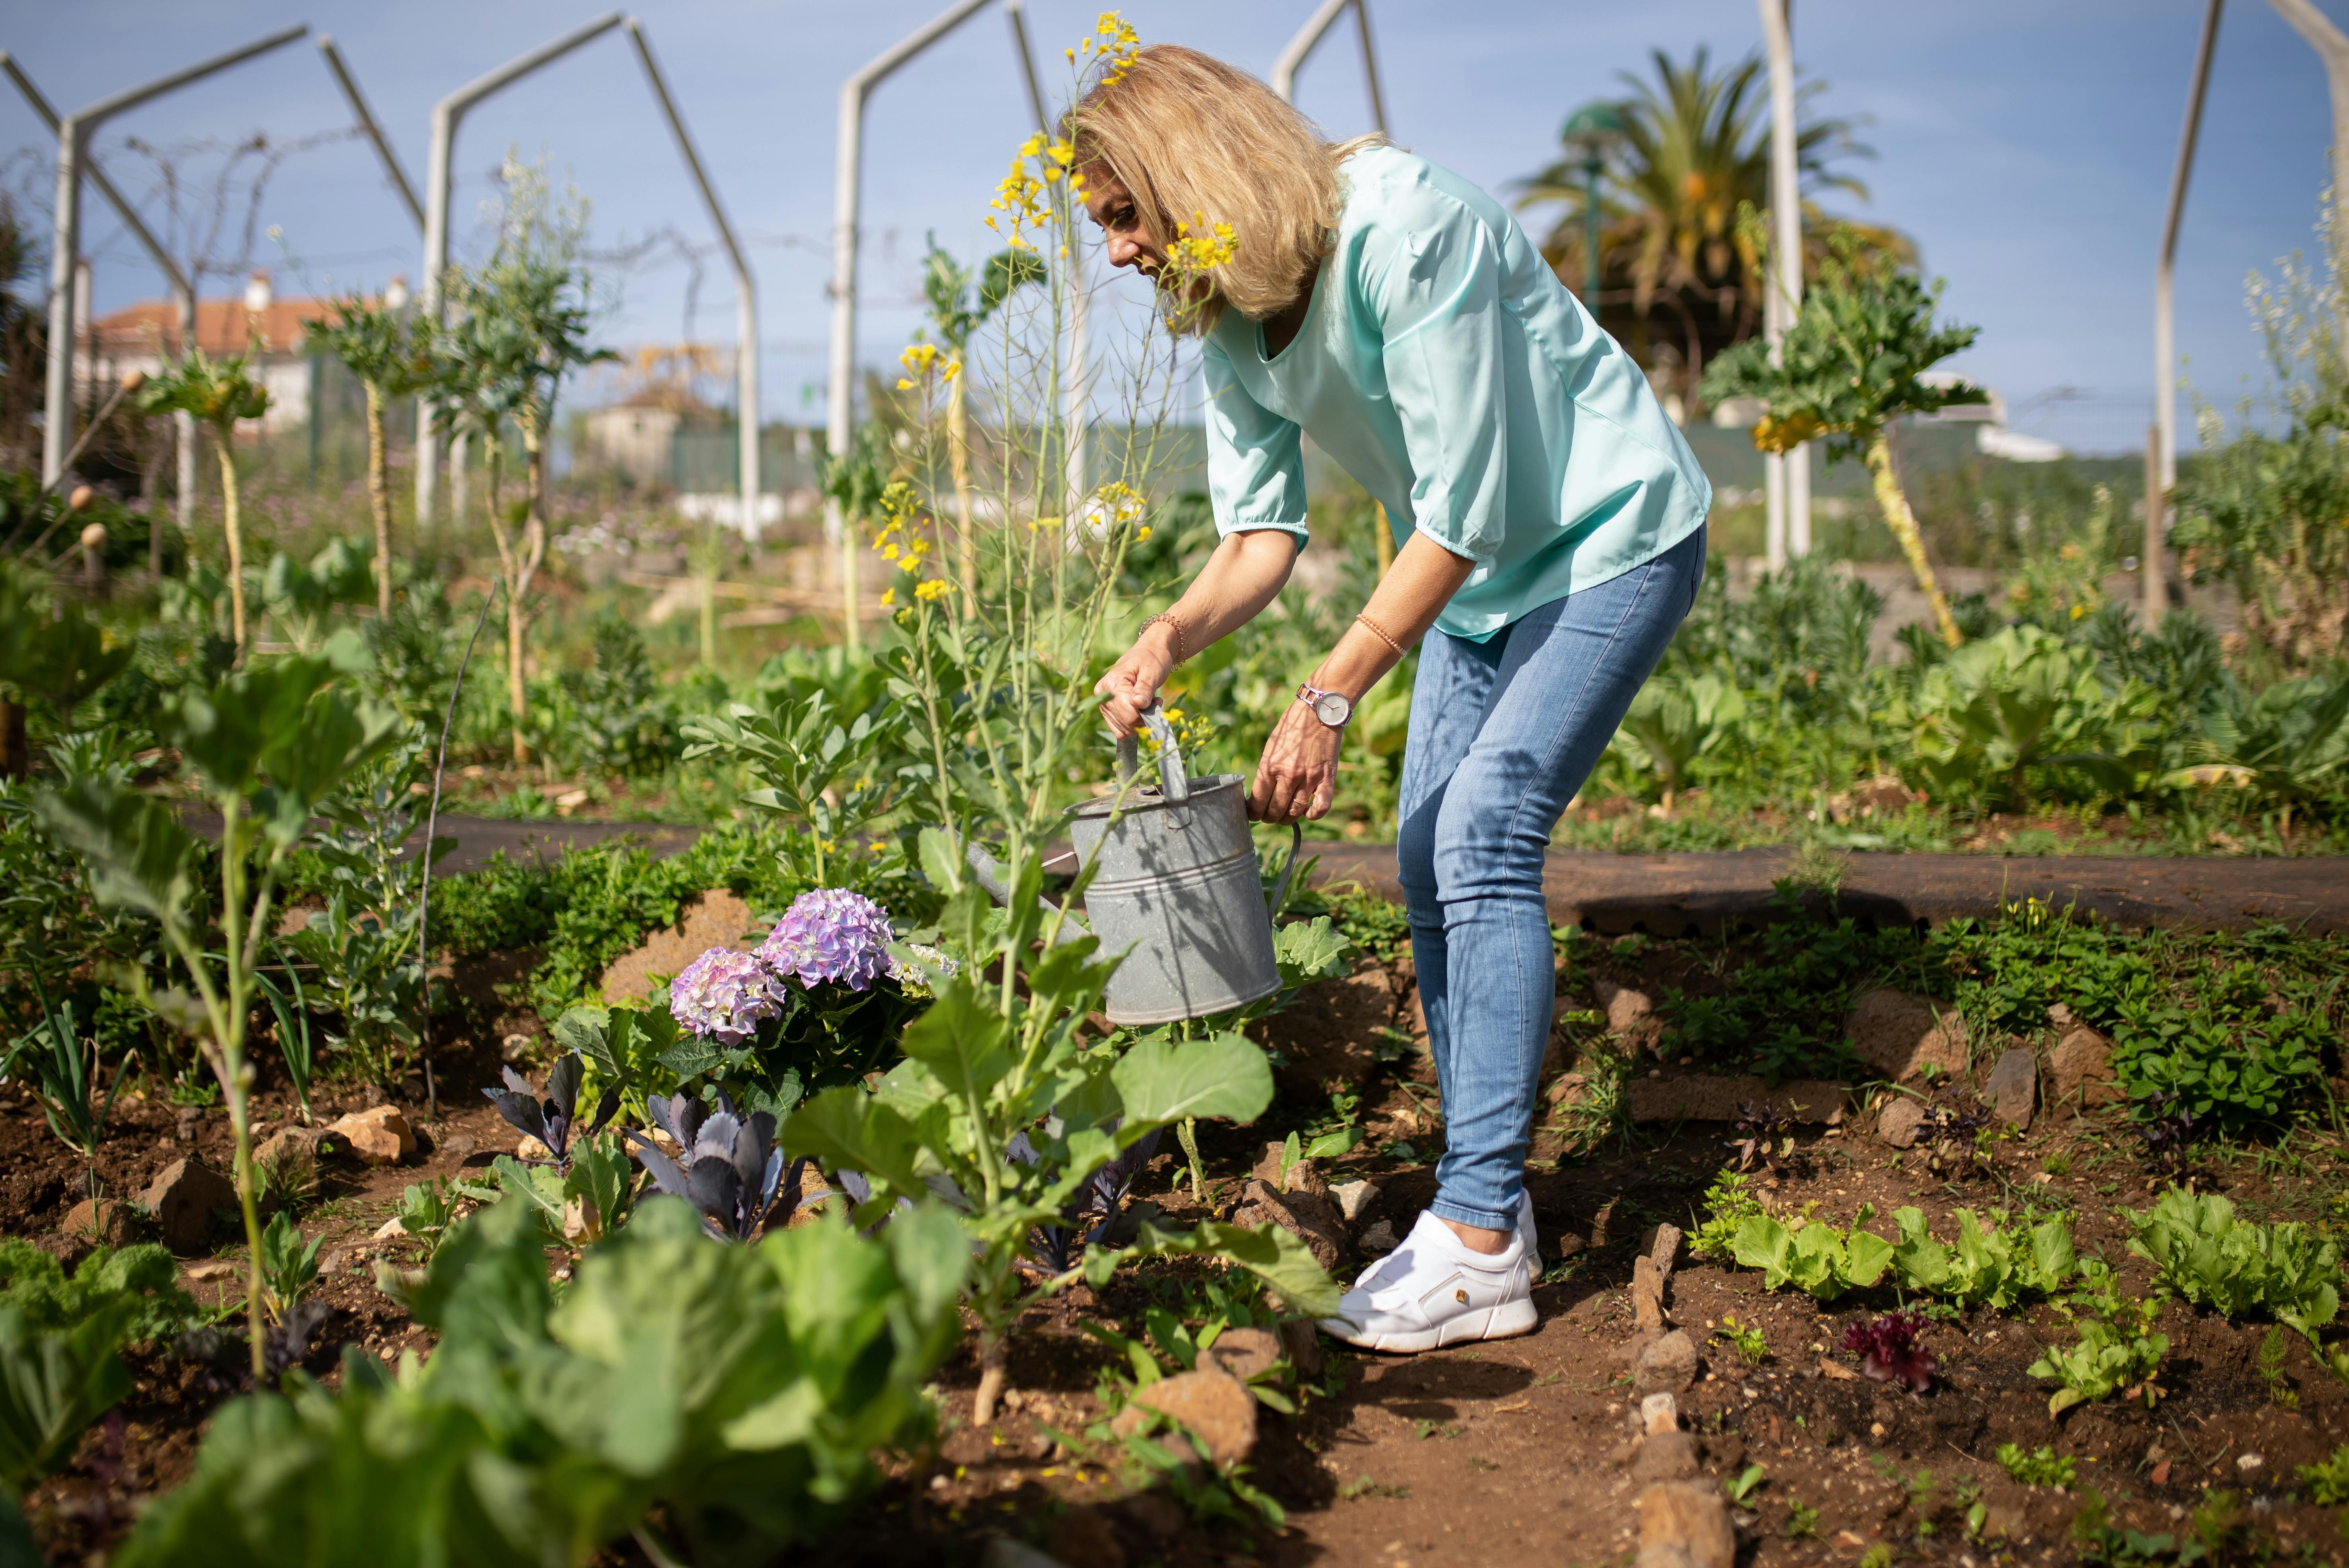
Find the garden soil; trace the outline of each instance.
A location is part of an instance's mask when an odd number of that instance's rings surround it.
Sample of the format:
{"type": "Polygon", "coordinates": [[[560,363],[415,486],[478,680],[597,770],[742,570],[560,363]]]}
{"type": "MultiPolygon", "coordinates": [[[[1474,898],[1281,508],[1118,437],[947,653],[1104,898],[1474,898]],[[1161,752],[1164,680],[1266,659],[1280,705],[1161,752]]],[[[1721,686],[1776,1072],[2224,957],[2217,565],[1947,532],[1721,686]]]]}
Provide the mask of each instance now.
{"type": "MultiPolygon", "coordinates": [[[[1262,1411],[1249,1475],[1286,1511],[1285,1526],[1192,1517],[1092,1438],[1113,1358],[1080,1326],[1089,1320],[1135,1328],[1149,1285],[1124,1274],[1099,1295],[1081,1286],[1031,1312],[1013,1340],[1007,1414],[991,1431],[969,1425],[978,1369],[968,1348],[940,1372],[941,1431],[934,1449],[888,1459],[889,1480],[845,1524],[792,1560],[853,1565],[979,1563],[995,1535],[1013,1536],[1072,1568],[1236,1563],[1484,1567],[1627,1562],[1638,1544],[1632,1265],[1658,1222],[1694,1228],[1705,1187],[1730,1154],[1723,1127],[1689,1122],[1560,1160],[1561,1127],[1544,1125],[1528,1168],[1547,1271],[1534,1334],[1413,1357],[1330,1352],[1325,1385],[1292,1418],[1262,1411]]],[[[2245,1536],[2292,1562],[2349,1559],[2341,1512],[2288,1501],[2296,1470],[2349,1441],[2349,1393],[2289,1334],[2271,1375],[2260,1357],[2268,1326],[2227,1324],[2173,1303],[2159,1326],[2172,1339],[2156,1409],[2107,1401],[2049,1418],[2046,1385],[2025,1369],[2067,1326],[2048,1306],[1933,1322],[1923,1336],[1940,1373],[1924,1395],[1865,1381],[1836,1348],[1849,1320],[1897,1305],[1889,1287],[1828,1307],[1683,1253],[1664,1305],[1700,1356],[1678,1408],[1705,1479],[1762,1473],[1734,1511],[1744,1564],[1852,1563],[1880,1545],[1896,1563],[2077,1562],[2066,1528],[2092,1486],[2128,1529],[2174,1532],[2216,1491],[2237,1498],[2245,1536]],[[2016,1486],[1993,1459],[2006,1441],[2074,1456],[2080,1479],[2068,1490],[2016,1486]],[[1718,1333],[1732,1315],[1764,1336],[1768,1357],[1750,1365],[1718,1333]]],[[[1753,1177],[1771,1206],[1846,1221],[1862,1205],[1920,1204],[1946,1236],[1955,1207],[2074,1206],[2079,1243],[2113,1260],[2130,1295],[2150,1291],[2147,1266],[2127,1253],[2125,1209],[2149,1204],[2157,1185],[2112,1114],[2049,1110],[1979,1167],[1887,1148],[1857,1114],[1840,1127],[1809,1127],[1753,1177]]],[[[481,1098],[519,1020],[486,1008],[438,1057],[439,1107],[393,1093],[420,1134],[411,1164],[373,1169],[328,1162],[298,1213],[305,1232],[325,1234],[324,1297],[332,1309],[305,1366],[331,1382],[342,1345],[390,1359],[430,1341],[372,1285],[372,1263],[402,1248],[376,1238],[405,1183],[488,1164],[514,1137],[481,1098]]],[[[1340,982],[1271,1024],[1269,1044],[1331,1073],[1318,1088],[1358,1086],[1367,1144],[1321,1170],[1331,1184],[1366,1178],[1381,1190],[1350,1227],[1357,1237],[1383,1220],[1401,1234],[1432,1196],[1440,1126],[1423,1053],[1370,1075],[1412,1018],[1407,965],[1340,982]]],[[[26,1509],[52,1563],[98,1562],[149,1497],[183,1480],[221,1391],[205,1368],[152,1348],[132,1352],[136,1393],[85,1437],[73,1466],[35,1490],[26,1509]]],[[[73,1254],[57,1229],[88,1178],[14,1085],[0,1090],[0,1230],[73,1254]]],[[[174,1159],[229,1163],[223,1115],[127,1092],[96,1166],[108,1192],[131,1195],[174,1159]]],[[[2330,1144],[2281,1156],[2209,1161],[2191,1176],[2261,1218],[2323,1219],[2349,1169],[2330,1144]]],[[[1207,1202],[1194,1204],[1164,1154],[1135,1188],[1176,1224],[1234,1208],[1267,1129],[1202,1128],[1207,1202]]],[[[183,1279],[202,1301],[233,1300],[240,1237],[223,1214],[213,1256],[182,1260],[183,1279]]],[[[281,1087],[264,1087],[255,1116],[271,1130],[298,1115],[281,1087]]],[[[1293,1072],[1273,1117],[1296,1126],[1314,1110],[1293,1072]]],[[[321,1120],[380,1097],[373,1090],[313,1107],[321,1120]]],[[[644,1562],[626,1544],[600,1562],[644,1562]]],[[[1625,989],[1663,978],[1619,973],[1625,989]]]]}

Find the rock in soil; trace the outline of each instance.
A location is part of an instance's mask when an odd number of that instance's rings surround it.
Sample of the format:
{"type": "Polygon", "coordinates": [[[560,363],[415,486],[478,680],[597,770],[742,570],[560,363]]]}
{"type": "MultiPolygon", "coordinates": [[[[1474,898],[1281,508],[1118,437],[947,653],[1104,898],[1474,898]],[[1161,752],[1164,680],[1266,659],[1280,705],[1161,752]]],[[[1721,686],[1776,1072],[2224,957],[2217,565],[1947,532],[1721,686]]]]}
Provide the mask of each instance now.
{"type": "Polygon", "coordinates": [[[2037,1063],[2032,1050],[2017,1047],[2002,1054],[1984,1088],[1984,1098],[1990,1101],[2000,1119],[2018,1129],[2028,1130],[2036,1107],[2037,1063]]]}
{"type": "Polygon", "coordinates": [[[325,1130],[327,1134],[341,1139],[362,1161],[372,1166],[394,1165],[410,1159],[416,1151],[416,1140],[409,1123],[397,1107],[387,1104],[342,1117],[325,1130]]]}
{"type": "Polygon", "coordinates": [[[114,1200],[94,1200],[84,1198],[67,1212],[59,1229],[66,1237],[114,1248],[129,1245],[137,1239],[135,1220],[127,1206],[114,1200]]]}
{"type": "Polygon", "coordinates": [[[1282,1171],[1285,1144],[1268,1141],[1251,1174],[1277,1192],[1305,1192],[1327,1199],[1330,1190],[1314,1161],[1304,1159],[1282,1171]]]}
{"type": "Polygon", "coordinates": [[[1146,1425],[1145,1409],[1165,1415],[1198,1437],[1206,1444],[1212,1461],[1220,1468],[1244,1461],[1254,1449],[1257,1435],[1257,1400],[1238,1381],[1220,1370],[1193,1369],[1137,1390],[1131,1404],[1112,1422],[1112,1435],[1122,1439],[1138,1432],[1146,1425]]]}
{"type": "Polygon", "coordinates": [[[1227,1328],[1218,1336],[1208,1353],[1227,1375],[1243,1382],[1272,1367],[1282,1355],[1282,1340],[1269,1329],[1252,1327],[1227,1328]]]}
{"type": "Polygon", "coordinates": [[[1347,1239],[1341,1214],[1331,1201],[1307,1191],[1278,1192],[1261,1180],[1252,1179],[1245,1185],[1234,1222],[1250,1229],[1272,1222],[1299,1235],[1323,1270],[1335,1270],[1347,1252],[1347,1239]]]}
{"type": "Polygon", "coordinates": [[[1343,1218],[1350,1223],[1359,1221],[1371,1203],[1380,1195],[1381,1189],[1366,1178],[1340,1184],[1330,1190],[1330,1195],[1339,1203],[1343,1218]]]}
{"type": "Polygon", "coordinates": [[[1699,1365],[1695,1346],[1685,1332],[1674,1329],[1641,1347],[1634,1365],[1635,1390],[1643,1393],[1660,1392],[1684,1393],[1694,1383],[1699,1365]]]}
{"type": "Polygon", "coordinates": [[[1641,1255],[1635,1259],[1630,1295],[1635,1313],[1635,1327],[1638,1332],[1661,1334],[1668,1326],[1663,1306],[1663,1279],[1651,1255],[1641,1255]]]}
{"type": "Polygon", "coordinates": [[[140,1202],[155,1215],[164,1245],[176,1253],[186,1255],[205,1252],[212,1216],[215,1210],[236,1210],[240,1204],[233,1182],[191,1158],[182,1158],[167,1166],[140,1195],[140,1202]]]}
{"type": "Polygon", "coordinates": [[[1680,1250],[1685,1239],[1684,1233],[1678,1227],[1667,1222],[1654,1226],[1643,1240],[1642,1250],[1653,1264],[1661,1280],[1668,1283],[1677,1264],[1680,1250]]]}
{"type": "Polygon", "coordinates": [[[1910,1149],[1917,1141],[1927,1116],[1922,1103],[1905,1096],[1897,1096],[1879,1111],[1876,1130],[1876,1137],[1888,1146],[1899,1150],[1910,1149]]]}
{"type": "Polygon", "coordinates": [[[997,1535],[988,1539],[979,1559],[981,1568],[1071,1568],[1059,1559],[1008,1536],[997,1535]]]}
{"type": "Polygon", "coordinates": [[[1633,1479],[1644,1482],[1683,1480],[1696,1476],[1699,1468],[1694,1437],[1678,1429],[1645,1437],[1633,1465],[1633,1479]]]}
{"type": "Polygon", "coordinates": [[[1288,1319],[1280,1325],[1280,1337],[1285,1353],[1301,1377],[1309,1379],[1319,1378],[1324,1367],[1325,1359],[1318,1330],[1312,1322],[1302,1319],[1288,1319]]]}
{"type": "Polygon", "coordinates": [[[1392,1252],[1400,1244],[1392,1222],[1381,1218],[1369,1226],[1361,1233],[1358,1243],[1365,1256],[1378,1257],[1392,1252]]]}
{"type": "Polygon", "coordinates": [[[1636,1502],[1640,1522],[1640,1546],[1636,1568],[1735,1568],[1736,1540],[1725,1503],[1715,1488],[1707,1483],[1682,1480],[1651,1486],[1636,1502]]]}
{"type": "Polygon", "coordinates": [[[2075,1026],[2064,1034],[2050,1057],[2049,1065],[2056,1104],[2072,1104],[2077,1111],[2087,1107],[2117,1102],[2122,1097],[2109,1061],[2110,1042],[2105,1036],[2085,1026],[2075,1026]]]}
{"type": "Polygon", "coordinates": [[[1859,996],[1847,1017],[1845,1030],[1857,1054],[1893,1081],[1908,1081],[1930,1065],[1952,1078],[1964,1075],[1969,1064],[1968,1037],[1963,1020],[1954,1013],[1938,1012],[1930,1002],[1890,988],[1878,988],[1859,996]]]}

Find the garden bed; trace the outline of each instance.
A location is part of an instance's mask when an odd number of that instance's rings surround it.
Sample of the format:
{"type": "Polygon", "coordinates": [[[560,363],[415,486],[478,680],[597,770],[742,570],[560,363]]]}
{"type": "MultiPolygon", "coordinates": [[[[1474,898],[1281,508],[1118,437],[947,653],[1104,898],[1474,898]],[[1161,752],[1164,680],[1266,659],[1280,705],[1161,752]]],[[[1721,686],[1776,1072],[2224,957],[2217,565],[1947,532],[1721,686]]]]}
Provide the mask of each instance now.
{"type": "MultiPolygon", "coordinates": [[[[1830,1018],[1810,1047],[1831,1055],[1852,995],[1882,980],[1932,989],[1929,954],[1905,932],[1854,951],[1851,926],[1813,921],[1798,944],[1756,933],[1719,942],[1576,937],[1561,944],[1560,1029],[1529,1171],[1546,1268],[1536,1334],[1415,1357],[1354,1356],[1330,1343],[1293,1418],[1262,1410],[1247,1477],[1286,1512],[1285,1525],[1180,1504],[1114,1443],[1094,1435],[1124,1364],[1084,1330],[1088,1323],[1134,1333],[1150,1307],[1195,1303],[1200,1264],[1145,1263],[1096,1291],[1081,1284],[1027,1314],[1011,1336],[1008,1406],[991,1429],[969,1420],[980,1369],[969,1342],[939,1372],[936,1445],[893,1459],[883,1488],[809,1552],[842,1564],[976,1562],[992,1534],[1023,1538],[1069,1563],[1548,1563],[1616,1561],[1638,1543],[1634,1264],[1659,1222],[1695,1232],[1735,1135],[1717,1123],[1638,1127],[1594,1108],[1593,1088],[1623,1074],[1702,1075],[1713,1055],[1685,1042],[1689,996],[1799,992],[1830,1018]]],[[[1939,1367],[1927,1393],[1867,1381],[1838,1346],[1847,1325],[1901,1304],[1889,1281],[1824,1305],[1724,1259],[1682,1258],[1665,1305],[1701,1358],[1678,1408],[1704,1472],[1733,1482],[1761,1468],[1734,1512],[1750,1564],[1852,1561],[1882,1545],[1899,1561],[2076,1561],[2068,1531],[2091,1490],[2106,1500],[2115,1526],[2178,1536],[2220,1491],[2238,1500],[2237,1534],[2287,1560],[2337,1558],[2339,1511],[2300,1501],[2297,1472],[2349,1442],[2349,1393],[2298,1336],[2169,1304],[2157,1408],[2107,1398],[2049,1416],[2050,1382],[2028,1368],[2074,1331],[2049,1302],[1945,1313],[1922,1336],[1939,1367]],[[2012,1481],[1997,1453],[2007,1443],[2074,1461],[2068,1487],[2012,1481]],[[1768,1346],[1750,1363],[1727,1338],[1730,1318],[1768,1346]]],[[[1365,900],[1339,913],[1372,954],[1266,1023],[1284,1097],[1257,1127],[1202,1126],[1207,1202],[1185,1191],[1179,1153],[1161,1152],[1133,1189],[1175,1225],[1232,1212],[1270,1136],[1353,1124],[1363,1141],[1319,1166],[1330,1186],[1365,1179],[1379,1189],[1345,1228],[1348,1268],[1381,1223],[1401,1233],[1432,1196],[1441,1118],[1392,913],[1365,900]]],[[[2166,1189],[2118,1104],[2079,1114],[2047,1094],[2028,1130],[1993,1131],[1976,1158],[1884,1143],[1869,1112],[1778,1130],[1751,1179],[1771,1211],[1838,1222],[1913,1203],[1945,1237],[1957,1207],[2068,1216],[2079,1248],[2111,1259],[2125,1295],[2151,1293],[2151,1265],[2128,1254],[2129,1216],[2166,1189]]],[[[439,1057],[440,1115],[411,1102],[419,1152],[399,1167],[327,1165],[299,1218],[323,1243],[325,1320],[305,1367],[334,1385],[343,1343],[387,1360],[431,1342],[372,1281],[372,1263],[405,1248],[375,1237],[406,1183],[483,1167],[513,1136],[474,1089],[493,1077],[509,1017],[477,1009],[439,1057]]],[[[183,1480],[218,1392],[202,1368],[157,1349],[133,1354],[136,1392],[84,1437],[75,1463],[26,1501],[54,1561],[82,1561],[119,1537],[145,1497],[183,1480]]],[[[2303,1123],[2281,1144],[2195,1144],[2183,1177],[2261,1220],[2302,1219],[2330,1232],[2349,1168],[2337,1135],[2303,1123]]],[[[15,1235],[53,1232],[83,1176],[28,1102],[0,1103],[0,1226],[15,1235]]],[[[224,1118],[126,1095],[98,1166],[110,1191],[129,1193],[182,1154],[225,1163],[224,1118]]],[[[216,1259],[188,1259],[181,1274],[201,1302],[236,1292],[216,1259]]],[[[1972,1037],[1973,1077],[2015,1040],[2046,1057],[2053,1033],[1998,1037],[1972,1037]]],[[[264,1089],[254,1115],[273,1129],[293,1113],[283,1092],[264,1089]]],[[[2292,960],[2298,975],[2338,960],[2319,942],[2292,960]]],[[[326,1096],[321,1119],[374,1098],[326,1096]]],[[[645,1562],[627,1543],[604,1561],[645,1562]]]]}

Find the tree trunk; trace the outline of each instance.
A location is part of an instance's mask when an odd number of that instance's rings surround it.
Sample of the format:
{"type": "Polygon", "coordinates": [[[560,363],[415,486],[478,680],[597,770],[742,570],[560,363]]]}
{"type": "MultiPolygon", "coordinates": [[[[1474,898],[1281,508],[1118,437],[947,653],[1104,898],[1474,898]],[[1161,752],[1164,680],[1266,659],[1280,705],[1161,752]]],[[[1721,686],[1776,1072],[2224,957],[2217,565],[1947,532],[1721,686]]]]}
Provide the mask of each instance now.
{"type": "Polygon", "coordinates": [[[993,1425],[996,1418],[996,1406],[1007,1377],[1007,1348],[1000,1335],[991,1330],[983,1330],[980,1354],[981,1374],[975,1398],[973,1426],[985,1427],[993,1425]]]}
{"type": "Polygon", "coordinates": [[[1929,600],[1942,640],[1951,650],[1961,646],[1963,641],[1926,554],[1918,524],[1893,470],[1889,440],[1880,430],[1868,442],[1865,459],[1887,525],[1902,549],[1919,585],[1929,600]]]}
{"type": "Polygon", "coordinates": [[[957,507],[957,562],[959,581],[967,603],[974,602],[977,590],[977,561],[964,376],[957,374],[950,382],[947,412],[950,464],[957,507]]]}
{"type": "Polygon", "coordinates": [[[376,542],[377,599],[379,617],[388,618],[391,608],[391,511],[383,397],[378,384],[366,383],[367,418],[370,449],[368,475],[369,497],[374,521],[376,542]]]}
{"type": "Polygon", "coordinates": [[[242,572],[243,560],[238,477],[232,449],[232,428],[217,426],[218,457],[223,490],[223,523],[228,559],[233,637],[238,664],[242,664],[247,642],[246,603],[242,572]]]}

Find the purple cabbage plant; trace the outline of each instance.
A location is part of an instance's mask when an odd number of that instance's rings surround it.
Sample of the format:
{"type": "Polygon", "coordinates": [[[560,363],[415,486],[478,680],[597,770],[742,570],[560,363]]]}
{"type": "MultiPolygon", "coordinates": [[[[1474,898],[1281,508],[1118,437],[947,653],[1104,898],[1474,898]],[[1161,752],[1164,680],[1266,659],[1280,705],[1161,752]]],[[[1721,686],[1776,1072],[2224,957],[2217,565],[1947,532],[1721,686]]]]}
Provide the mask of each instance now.
{"type": "Polygon", "coordinates": [[[1855,1319],[1847,1330],[1840,1347],[1863,1356],[1861,1370],[1870,1380],[1904,1384],[1917,1393],[1926,1392],[1939,1366],[1934,1356],[1915,1342],[1926,1324],[1921,1314],[1911,1310],[1890,1313],[1870,1323],[1855,1319]]]}
{"type": "Polygon", "coordinates": [[[702,1214],[706,1228],[720,1239],[748,1241],[774,1202],[783,1171],[783,1154],[775,1143],[776,1119],[766,1110],[741,1116],[721,1090],[711,1102],[681,1092],[670,1097],[651,1096],[647,1103],[653,1120],[677,1142],[682,1153],[674,1161],[643,1133],[626,1132],[636,1156],[661,1191],[685,1200],[702,1214]]]}
{"type": "Polygon", "coordinates": [[[798,896],[756,954],[776,979],[796,978],[804,989],[830,981],[864,992],[893,967],[887,950],[895,934],[883,906],[864,895],[840,889],[817,889],[798,896]]]}
{"type": "Polygon", "coordinates": [[[614,1117],[620,1106],[621,1091],[617,1083],[606,1087],[586,1128],[578,1130],[575,1119],[577,1099],[584,1077],[585,1059],[576,1051],[560,1057],[549,1073],[545,1099],[536,1099],[528,1082],[511,1068],[502,1069],[505,1088],[487,1088],[482,1092],[496,1107],[501,1116],[517,1130],[539,1140],[549,1151],[551,1160],[525,1163],[550,1163],[558,1173],[567,1173],[571,1163],[571,1145],[575,1131],[583,1140],[594,1139],[614,1117]]]}

